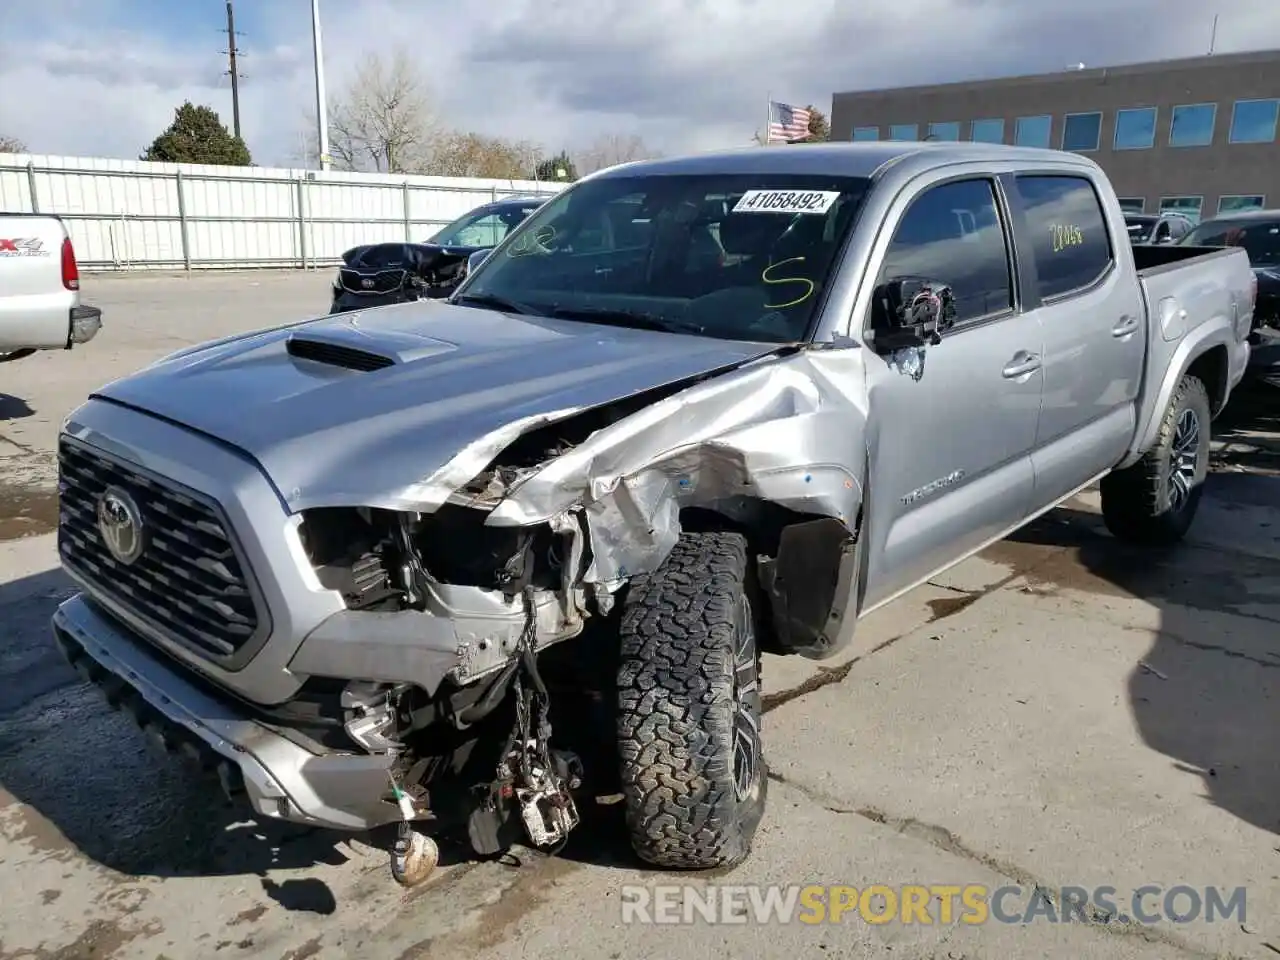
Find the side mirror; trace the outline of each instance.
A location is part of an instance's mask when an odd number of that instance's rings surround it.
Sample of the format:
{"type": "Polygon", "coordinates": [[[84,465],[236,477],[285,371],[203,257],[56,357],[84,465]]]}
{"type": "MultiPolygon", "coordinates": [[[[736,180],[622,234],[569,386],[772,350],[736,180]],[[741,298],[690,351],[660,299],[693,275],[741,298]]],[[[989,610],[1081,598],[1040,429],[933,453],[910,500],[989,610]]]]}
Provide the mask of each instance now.
{"type": "Polygon", "coordinates": [[[938,281],[921,278],[901,278],[885,284],[877,291],[873,342],[876,353],[888,353],[903,349],[939,344],[941,340],[941,334],[953,326],[956,313],[953,294],[949,285],[938,281]]]}
{"type": "Polygon", "coordinates": [[[467,274],[474,272],[492,253],[492,249],[484,249],[476,251],[469,256],[467,260],[467,274]]]}

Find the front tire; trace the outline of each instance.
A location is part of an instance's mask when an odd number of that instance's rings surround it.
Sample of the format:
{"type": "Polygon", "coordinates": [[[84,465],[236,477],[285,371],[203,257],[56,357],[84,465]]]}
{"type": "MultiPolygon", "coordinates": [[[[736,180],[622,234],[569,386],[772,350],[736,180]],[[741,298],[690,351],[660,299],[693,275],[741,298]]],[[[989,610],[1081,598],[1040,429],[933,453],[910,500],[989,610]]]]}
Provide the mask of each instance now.
{"type": "Polygon", "coordinates": [[[618,741],[627,826],[634,851],[643,861],[666,869],[702,869],[736,866],[747,858],[765,806],[768,780],[761,744],[761,708],[754,586],[745,538],[735,532],[685,533],[655,573],[633,579],[622,613],[620,638],[618,741]]]}
{"type": "Polygon", "coordinates": [[[1104,477],[1100,484],[1103,519],[1109,531],[1119,539],[1146,546],[1168,546],[1180,541],[1187,534],[1198,508],[1209,463],[1211,411],[1206,387],[1198,378],[1188,375],[1182,378],[1168,405],[1155,441],[1138,462],[1104,477]]]}

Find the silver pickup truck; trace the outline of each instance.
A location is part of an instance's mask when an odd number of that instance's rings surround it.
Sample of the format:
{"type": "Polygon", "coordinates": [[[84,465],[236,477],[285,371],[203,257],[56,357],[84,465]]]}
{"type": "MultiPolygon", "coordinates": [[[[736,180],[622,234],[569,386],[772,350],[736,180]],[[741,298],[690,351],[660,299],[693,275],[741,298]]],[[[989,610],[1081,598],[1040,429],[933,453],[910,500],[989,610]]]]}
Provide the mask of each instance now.
{"type": "Polygon", "coordinates": [[[101,309],[81,303],[79,270],[73,245],[63,222],[55,215],[0,213],[0,362],[16,360],[46,349],[67,349],[94,339],[101,326],[101,309]]]}
{"type": "Polygon", "coordinates": [[[434,868],[438,830],[463,829],[482,855],[522,842],[553,848],[579,820],[575,796],[622,794],[632,846],[645,862],[678,869],[736,865],[747,856],[766,802],[759,669],[762,651],[826,659],[848,645],[860,618],[1100,480],[1106,525],[1121,540],[1161,546],[1178,542],[1194,519],[1206,474],[1211,426],[1245,369],[1255,288],[1244,250],[1131,245],[1114,189],[1096,164],[1069,153],[961,143],[878,143],[754,149],[621,165],[579,181],[531,216],[480,264],[449,301],[388,306],[272,329],[188,349],[101,389],[67,419],[61,439],[60,559],[84,591],[58,608],[52,626],[66,657],[163,744],[199,758],[262,816],[353,831],[399,823],[390,868],[400,883],[417,883],[434,868]]]}

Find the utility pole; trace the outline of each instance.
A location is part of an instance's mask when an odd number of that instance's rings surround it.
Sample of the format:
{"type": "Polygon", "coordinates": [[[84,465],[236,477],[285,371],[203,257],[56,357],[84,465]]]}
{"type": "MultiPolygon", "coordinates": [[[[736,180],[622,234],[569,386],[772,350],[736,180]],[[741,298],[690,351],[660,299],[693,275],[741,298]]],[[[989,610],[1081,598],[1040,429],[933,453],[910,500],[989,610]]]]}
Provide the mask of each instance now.
{"type": "Polygon", "coordinates": [[[328,171],[330,167],[327,109],[327,100],[325,85],[319,4],[319,0],[312,0],[313,49],[316,96],[318,147],[320,166],[323,171],[328,171]]]}
{"type": "Polygon", "coordinates": [[[232,0],[227,0],[226,8],[228,43],[229,73],[231,80],[232,103],[233,109],[233,125],[235,137],[241,138],[240,110],[238,81],[241,77],[238,72],[237,61],[239,54],[236,42],[237,32],[235,31],[233,5],[232,0]]]}

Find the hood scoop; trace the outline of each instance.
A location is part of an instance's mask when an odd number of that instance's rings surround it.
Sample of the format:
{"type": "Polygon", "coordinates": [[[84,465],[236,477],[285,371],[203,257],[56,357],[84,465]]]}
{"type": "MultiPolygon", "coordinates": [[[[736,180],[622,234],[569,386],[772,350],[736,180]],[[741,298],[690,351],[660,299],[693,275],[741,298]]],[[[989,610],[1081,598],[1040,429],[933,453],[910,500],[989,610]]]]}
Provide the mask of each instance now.
{"type": "Polygon", "coordinates": [[[286,340],[286,350],[291,357],[337,367],[365,372],[370,372],[394,365],[396,361],[390,357],[342,344],[314,338],[294,335],[286,340]]]}

